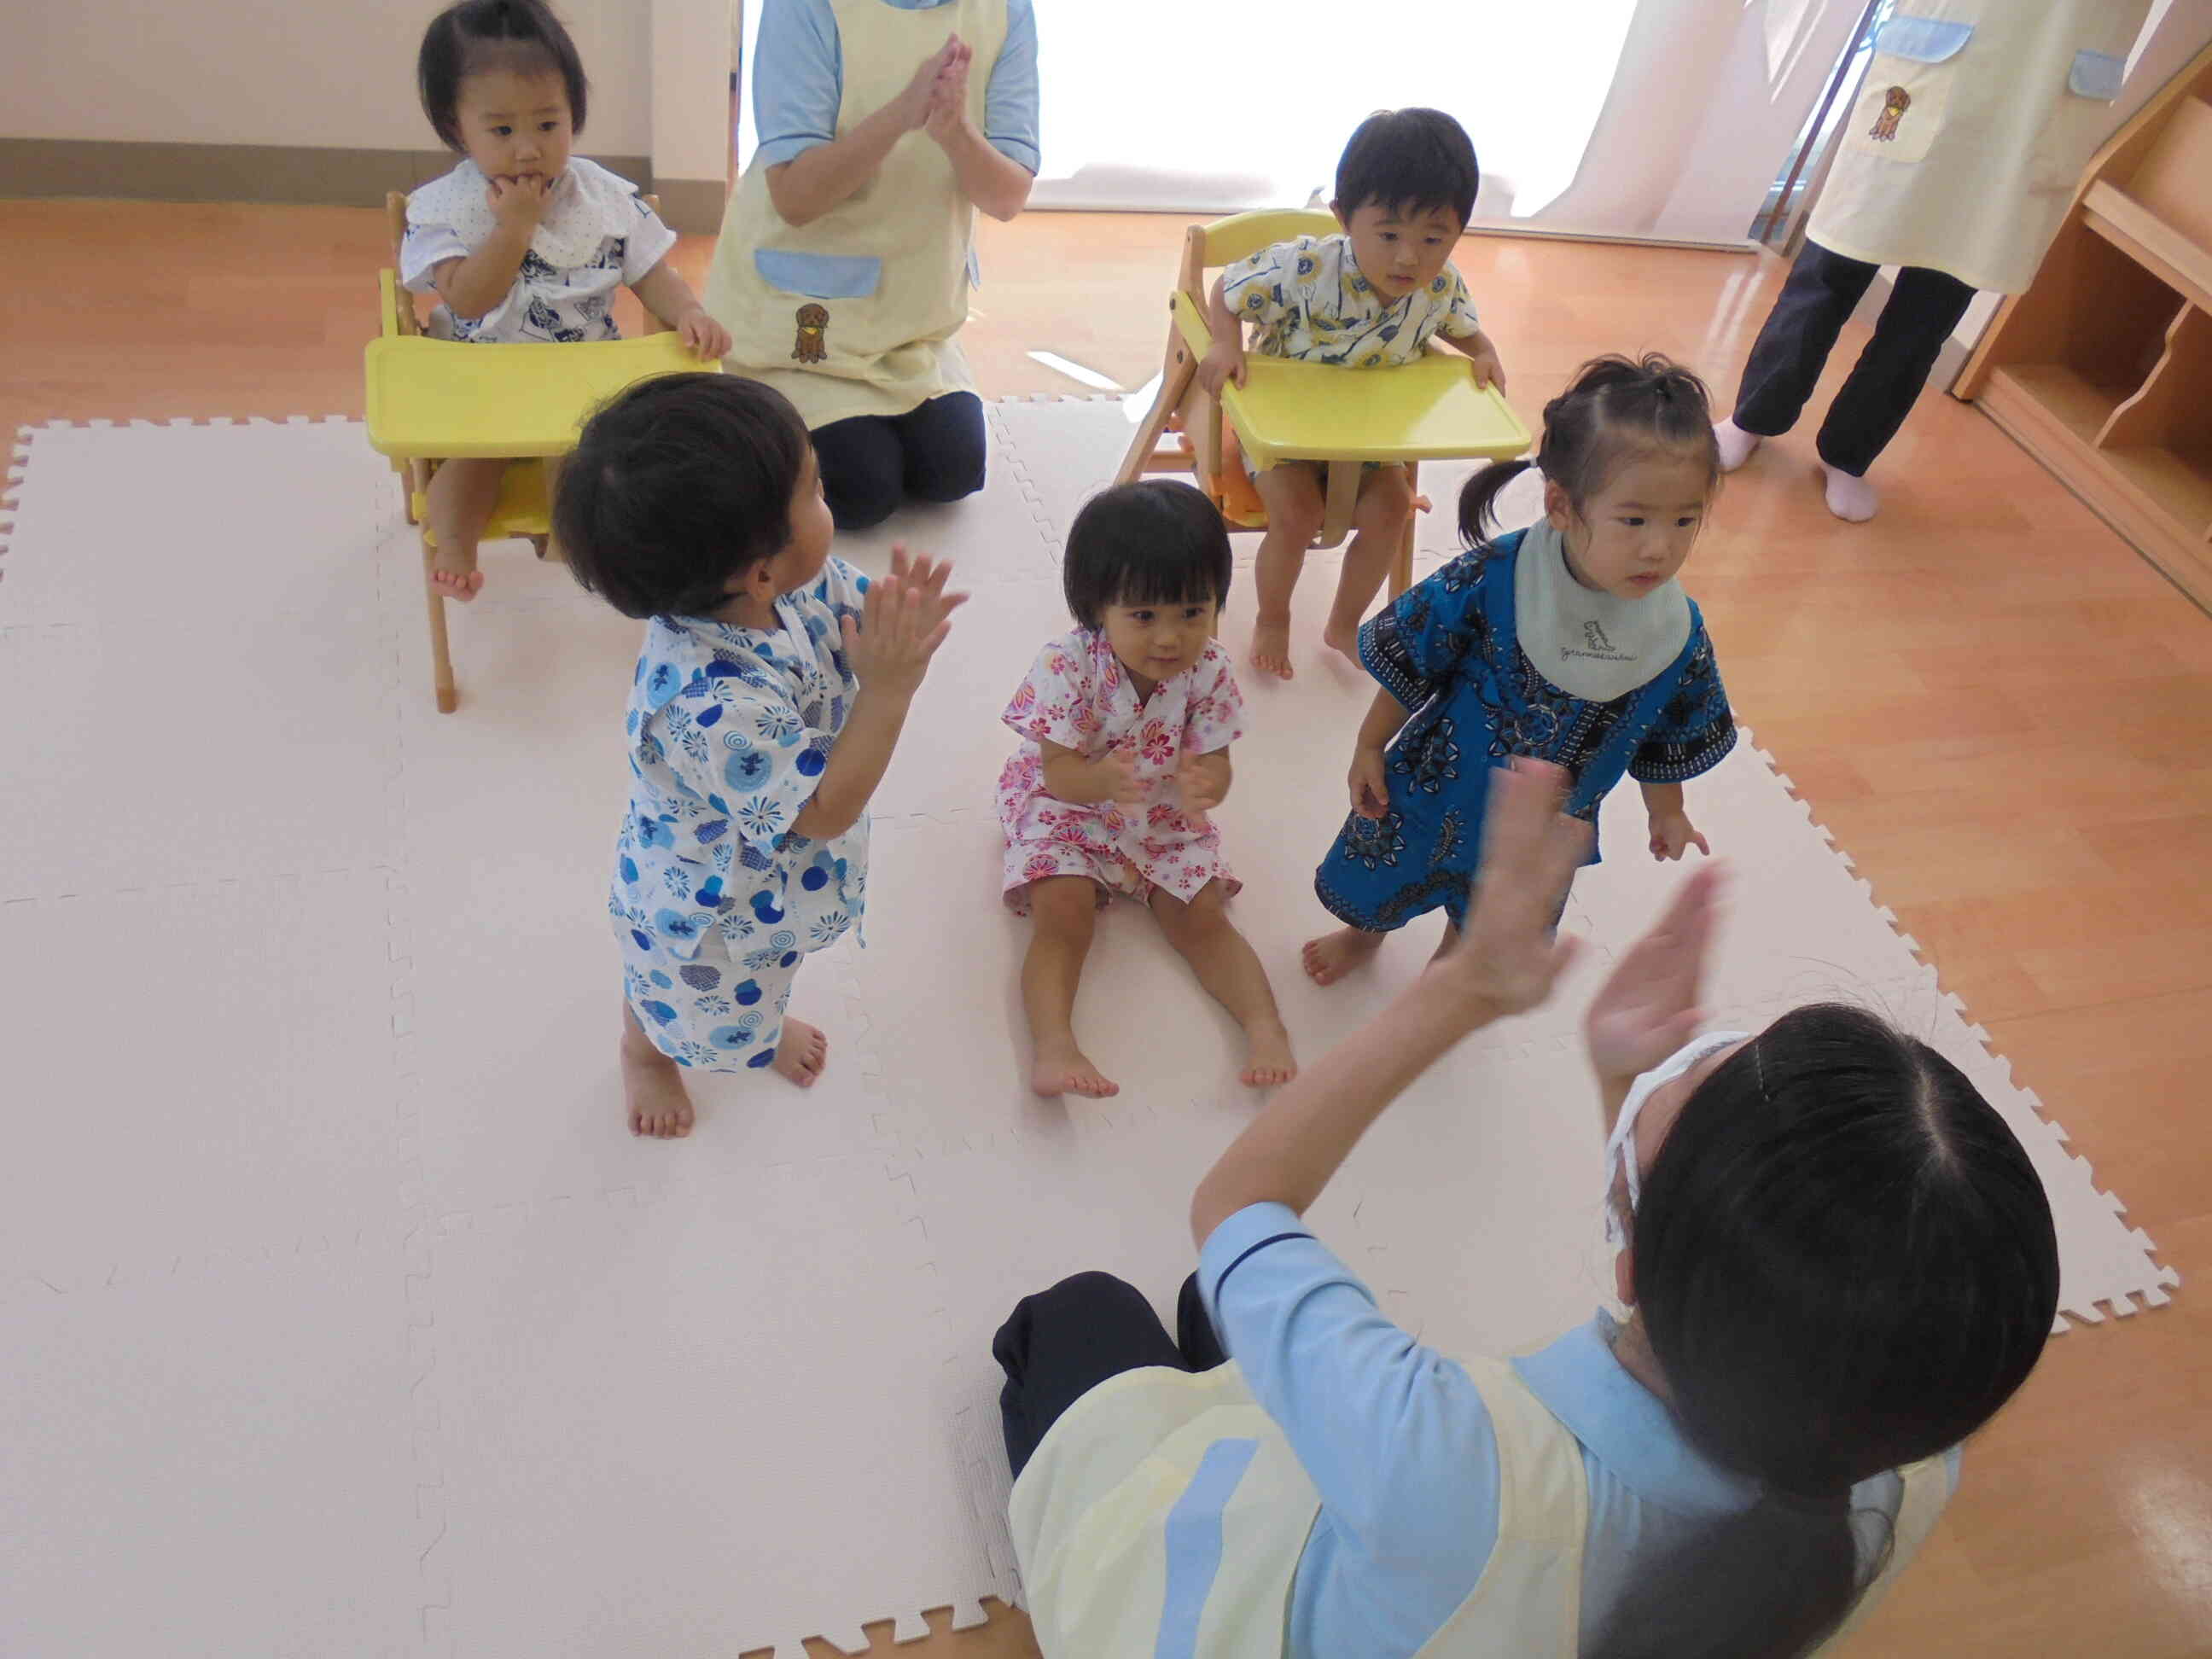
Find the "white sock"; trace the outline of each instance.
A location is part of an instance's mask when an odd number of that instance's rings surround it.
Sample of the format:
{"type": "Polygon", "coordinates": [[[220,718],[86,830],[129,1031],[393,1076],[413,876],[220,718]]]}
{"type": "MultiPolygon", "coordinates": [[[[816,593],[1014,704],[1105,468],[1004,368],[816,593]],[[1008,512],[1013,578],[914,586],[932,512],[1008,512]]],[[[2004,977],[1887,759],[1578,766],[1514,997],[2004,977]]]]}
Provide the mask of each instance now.
{"type": "Polygon", "coordinates": [[[1830,511],[1839,519],[1852,522],[1864,522],[1875,515],[1879,502],[1878,494],[1864,477],[1850,475],[1826,463],[1821,463],[1826,477],[1826,499],[1830,511]]]}
{"type": "Polygon", "coordinates": [[[1745,463],[1762,441],[1760,435],[1743,431],[1731,419],[1716,422],[1714,431],[1718,447],[1721,469],[1723,473],[1733,472],[1745,463]]]}

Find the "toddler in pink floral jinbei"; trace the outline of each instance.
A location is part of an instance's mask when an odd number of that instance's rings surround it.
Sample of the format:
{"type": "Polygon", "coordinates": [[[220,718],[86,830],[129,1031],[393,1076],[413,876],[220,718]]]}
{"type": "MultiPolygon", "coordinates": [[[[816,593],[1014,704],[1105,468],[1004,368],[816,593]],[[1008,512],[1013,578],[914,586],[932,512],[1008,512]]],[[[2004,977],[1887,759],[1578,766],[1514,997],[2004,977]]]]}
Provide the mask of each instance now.
{"type": "Polygon", "coordinates": [[[1229,655],[1212,637],[1231,580],[1230,544],[1217,510],[1184,483],[1151,480],[1108,489],[1087,502],[1072,528],[1063,562],[1065,592],[1076,629],[1046,644],[1002,717],[1025,740],[1002,771],[998,789],[1007,902],[1036,923],[1023,971],[1024,1005],[1035,1052],[1031,1085],[1039,1095],[1109,1096],[1119,1091],[1082,1053],[1073,1033],[1073,1007],[1097,912],[1116,894],[1146,903],[1206,989],[1238,1020],[1249,1045],[1242,1079],[1253,1086],[1282,1083],[1296,1074],[1295,1060],[1263,967],[1224,911],[1238,884],[1221,855],[1219,831],[1210,817],[1231,786],[1231,744],[1242,735],[1242,702],[1229,655]]]}

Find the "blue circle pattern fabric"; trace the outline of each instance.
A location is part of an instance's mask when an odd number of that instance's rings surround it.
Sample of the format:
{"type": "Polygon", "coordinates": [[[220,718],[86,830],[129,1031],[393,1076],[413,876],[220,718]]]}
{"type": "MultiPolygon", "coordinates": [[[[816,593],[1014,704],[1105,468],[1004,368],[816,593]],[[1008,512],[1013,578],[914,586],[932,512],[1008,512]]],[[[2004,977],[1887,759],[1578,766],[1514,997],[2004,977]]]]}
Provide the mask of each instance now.
{"type": "Polygon", "coordinates": [[[734,993],[751,982],[757,1003],[781,1004],[801,957],[832,944],[859,922],[865,900],[869,824],[865,815],[843,836],[815,841],[790,830],[812,794],[860,687],[842,647],[842,618],[860,614],[867,579],[834,555],[816,582],[776,600],[777,626],[757,630],[698,617],[657,617],[648,623],[626,716],[632,784],[618,838],[608,908],[624,951],[626,989],[645,1029],[664,1052],[686,1064],[726,1066],[747,1042],[717,1042],[715,1036],[746,1029],[734,993]]]}

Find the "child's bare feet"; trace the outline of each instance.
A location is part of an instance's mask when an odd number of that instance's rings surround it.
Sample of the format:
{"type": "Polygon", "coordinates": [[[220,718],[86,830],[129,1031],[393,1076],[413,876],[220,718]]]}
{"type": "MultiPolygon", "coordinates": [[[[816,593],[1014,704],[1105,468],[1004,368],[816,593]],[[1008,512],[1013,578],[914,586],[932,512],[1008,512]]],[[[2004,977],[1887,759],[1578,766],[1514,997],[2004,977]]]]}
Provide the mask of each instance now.
{"type": "Polygon", "coordinates": [[[1358,629],[1357,624],[1346,629],[1333,621],[1324,628],[1322,637],[1324,646],[1343,656],[1356,667],[1360,666],[1358,650],[1358,629]]]}
{"type": "Polygon", "coordinates": [[[621,1066],[629,1126],[633,1135],[663,1139],[684,1138],[694,1126],[694,1113],[677,1063],[659,1052],[640,1031],[633,1036],[626,1034],[621,1050],[621,1066]]]}
{"type": "Polygon", "coordinates": [[[821,1029],[786,1015],[771,1068],[800,1088],[811,1088],[826,1067],[827,1037],[821,1029]]]}
{"type": "Polygon", "coordinates": [[[1287,1030],[1279,1021],[1256,1022],[1247,1028],[1248,1047],[1247,1065],[1240,1074],[1241,1080],[1249,1086],[1266,1087],[1290,1082],[1297,1074],[1297,1069],[1287,1030]]]}
{"type": "Polygon", "coordinates": [[[473,552],[451,555],[442,547],[434,549],[429,580],[434,591],[443,597],[462,602],[471,601],[483,588],[484,577],[477,567],[473,552]]]}
{"type": "Polygon", "coordinates": [[[1251,659],[1255,667],[1280,679],[1291,679],[1294,672],[1290,659],[1289,643],[1290,627],[1287,621],[1279,624],[1263,621],[1255,623],[1251,650],[1251,659]]]}
{"type": "Polygon", "coordinates": [[[1321,986],[1331,985],[1346,974],[1370,961],[1378,950],[1385,935],[1347,927],[1306,943],[1302,952],[1303,965],[1310,978],[1321,986]]]}
{"type": "Polygon", "coordinates": [[[1071,1042],[1039,1047],[1030,1077],[1031,1089],[1041,1097],[1054,1097],[1070,1093],[1093,1098],[1110,1097],[1119,1093],[1119,1085],[1109,1079],[1071,1042]]]}

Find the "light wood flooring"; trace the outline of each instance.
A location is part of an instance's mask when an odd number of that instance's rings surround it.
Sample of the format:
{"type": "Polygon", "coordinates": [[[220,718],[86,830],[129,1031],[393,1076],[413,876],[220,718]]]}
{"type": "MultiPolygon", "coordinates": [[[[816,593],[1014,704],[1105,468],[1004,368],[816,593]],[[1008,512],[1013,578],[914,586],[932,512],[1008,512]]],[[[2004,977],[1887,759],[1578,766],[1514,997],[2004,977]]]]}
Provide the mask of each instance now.
{"type": "MultiPolygon", "coordinates": [[[[1686,579],[1705,608],[1739,711],[1969,1008],[2187,1282],[2171,1307],[2061,1337],[2013,1408],[1970,1449],[1962,1489],[1934,1542],[1852,1651],[1895,1656],[2104,1655],[2146,1659],[2212,1653],[2212,1125],[2205,1114],[2212,1027],[2212,623],[1974,409],[1931,392],[1873,474],[1886,502],[1872,524],[1844,526],[1823,509],[1807,428],[1771,445],[1730,482],[1686,579]]],[[[366,210],[0,201],[17,298],[0,312],[0,422],[361,413],[360,347],[374,325],[374,271],[386,257],[381,214],[366,210]]],[[[1468,239],[1458,255],[1528,420],[1594,352],[1659,349],[1684,358],[1726,398],[1783,270],[1771,258],[1547,241],[1468,239]]],[[[1024,354],[1045,348],[1135,386],[1156,369],[1182,220],[1170,216],[1036,215],[981,228],[984,286],[965,338],[986,394],[1084,391],[1024,354]]],[[[899,1650],[916,1659],[1006,1659],[1035,1654],[1024,1620],[1000,1610],[988,1627],[899,1650]]],[[[1817,412],[1864,337],[1855,330],[1837,352],[1817,412]]],[[[708,245],[688,238],[679,258],[696,280],[708,245]]]]}

